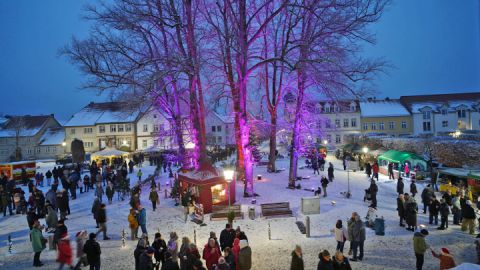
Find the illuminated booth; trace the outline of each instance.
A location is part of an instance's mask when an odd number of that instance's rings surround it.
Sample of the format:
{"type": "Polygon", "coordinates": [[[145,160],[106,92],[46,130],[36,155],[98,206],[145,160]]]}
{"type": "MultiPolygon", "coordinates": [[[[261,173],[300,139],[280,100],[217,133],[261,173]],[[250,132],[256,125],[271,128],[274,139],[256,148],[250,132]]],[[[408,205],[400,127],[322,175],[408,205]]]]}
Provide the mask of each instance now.
{"type": "Polygon", "coordinates": [[[230,202],[232,205],[235,201],[235,180],[228,182],[225,178],[222,172],[211,167],[207,169],[193,170],[183,170],[178,173],[178,178],[180,182],[181,190],[189,190],[191,194],[195,199],[196,203],[202,204],[204,213],[212,213],[212,205],[229,205],[229,196],[231,193],[230,202]]]}

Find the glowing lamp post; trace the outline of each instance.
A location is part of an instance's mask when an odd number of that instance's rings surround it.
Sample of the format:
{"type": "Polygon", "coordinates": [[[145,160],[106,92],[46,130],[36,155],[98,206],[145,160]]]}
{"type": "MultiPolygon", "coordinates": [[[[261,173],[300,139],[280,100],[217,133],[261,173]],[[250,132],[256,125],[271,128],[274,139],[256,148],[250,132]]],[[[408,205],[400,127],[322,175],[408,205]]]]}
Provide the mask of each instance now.
{"type": "Polygon", "coordinates": [[[323,144],[326,145],[327,145],[328,141],[327,140],[323,140],[323,144]]]}
{"type": "Polygon", "coordinates": [[[230,183],[232,182],[234,174],[234,171],[232,170],[224,170],[224,177],[226,181],[228,184],[228,193],[229,209],[230,211],[231,200],[230,187],[230,183]]]}
{"type": "Polygon", "coordinates": [[[366,153],[364,154],[368,153],[369,150],[368,147],[363,147],[362,149],[363,153],[366,153]]]}

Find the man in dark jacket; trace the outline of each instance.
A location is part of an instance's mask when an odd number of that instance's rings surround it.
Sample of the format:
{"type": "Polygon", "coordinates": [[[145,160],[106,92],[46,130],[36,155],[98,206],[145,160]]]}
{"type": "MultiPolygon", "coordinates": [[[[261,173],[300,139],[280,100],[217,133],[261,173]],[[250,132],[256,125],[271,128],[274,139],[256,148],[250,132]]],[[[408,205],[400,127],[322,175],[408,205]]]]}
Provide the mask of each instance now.
{"type": "Polygon", "coordinates": [[[64,192],[58,192],[57,195],[57,200],[56,198],[58,210],[60,211],[60,219],[66,219],[67,214],[68,210],[68,195],[64,192]]]}
{"type": "Polygon", "coordinates": [[[410,186],[410,192],[412,195],[412,197],[416,197],[414,196],[418,193],[416,185],[414,180],[412,180],[410,186]]]}
{"type": "Polygon", "coordinates": [[[423,190],[421,195],[423,206],[424,204],[424,209],[423,213],[425,214],[427,209],[431,202],[434,195],[433,189],[432,189],[430,184],[428,184],[423,190]]]}
{"type": "Polygon", "coordinates": [[[107,228],[106,224],[107,220],[106,211],[106,206],[105,204],[101,204],[101,206],[97,213],[97,220],[99,224],[99,229],[96,234],[98,235],[101,232],[103,232],[103,240],[107,240],[111,239],[107,236],[107,228]]]}
{"type": "Polygon", "coordinates": [[[83,250],[83,252],[87,255],[87,259],[90,266],[90,270],[100,270],[101,261],[100,259],[101,251],[99,243],[96,240],[96,234],[94,233],[90,233],[89,238],[84,245],[83,250]]]}
{"type": "Polygon", "coordinates": [[[404,185],[403,180],[399,175],[397,183],[397,192],[400,196],[400,194],[404,194],[404,185]]]}
{"type": "Polygon", "coordinates": [[[388,167],[388,173],[389,179],[394,179],[393,166],[393,162],[389,162],[388,167]]]}
{"type": "Polygon", "coordinates": [[[64,220],[62,219],[60,219],[57,224],[57,226],[54,233],[54,236],[53,241],[55,245],[61,238],[61,236],[68,233],[68,229],[64,223],[64,220]]]}
{"type": "Polygon", "coordinates": [[[377,207],[377,198],[376,198],[378,190],[378,186],[376,185],[375,180],[372,179],[371,182],[371,184],[369,188],[372,203],[370,204],[372,205],[368,206],[376,209],[377,207]]]}
{"type": "Polygon", "coordinates": [[[297,245],[295,248],[295,250],[291,252],[292,258],[291,263],[290,270],[304,270],[304,264],[301,247],[297,245]]]}
{"type": "Polygon", "coordinates": [[[332,163],[330,162],[329,161],[329,166],[327,170],[328,172],[328,178],[330,182],[333,182],[334,176],[334,168],[332,163]]]}
{"type": "Polygon", "coordinates": [[[155,252],[154,256],[156,261],[158,262],[162,262],[162,264],[165,260],[165,256],[164,255],[167,250],[167,246],[165,240],[162,239],[161,234],[157,232],[156,234],[155,232],[155,238],[152,244],[152,246],[155,250],[155,252]]]}
{"type": "Polygon", "coordinates": [[[399,226],[404,227],[403,221],[405,218],[405,205],[404,207],[405,201],[403,193],[402,195],[401,193],[397,199],[397,210],[399,217],[400,221],[399,222],[399,226]]]}
{"type": "Polygon", "coordinates": [[[95,198],[92,206],[91,213],[92,213],[94,218],[96,222],[96,228],[99,228],[99,223],[97,217],[98,212],[101,206],[101,203],[99,199],[97,198],[95,198]]]}
{"type": "Polygon", "coordinates": [[[448,217],[450,213],[450,210],[448,205],[445,200],[446,199],[441,199],[440,204],[439,211],[441,218],[441,223],[440,227],[436,228],[439,230],[445,230],[447,227],[448,229],[448,217]]]}
{"type": "Polygon", "coordinates": [[[222,231],[220,235],[220,243],[221,249],[223,252],[225,248],[228,247],[232,248],[234,239],[235,237],[235,231],[231,228],[231,224],[227,223],[225,229],[223,230],[222,231]]]}
{"type": "Polygon", "coordinates": [[[151,247],[149,247],[146,251],[141,254],[139,258],[139,269],[144,270],[152,270],[154,269],[154,265],[152,260],[153,254],[154,256],[155,250],[151,247]]]}
{"type": "Polygon", "coordinates": [[[438,225],[438,217],[440,205],[440,203],[437,199],[436,197],[432,199],[428,207],[429,215],[429,224],[432,224],[434,220],[435,221],[435,225],[438,225]]]}
{"type": "MultiPolygon", "coordinates": [[[[161,270],[180,270],[179,266],[177,262],[178,261],[173,261],[172,256],[170,253],[171,252],[166,252],[165,255],[165,261],[162,265],[161,270]]],[[[141,269],[143,270],[143,268],[141,269]]]]}
{"type": "Polygon", "coordinates": [[[466,204],[462,212],[462,222],[461,229],[462,231],[466,231],[468,226],[469,233],[473,235],[475,232],[475,217],[476,219],[475,211],[470,200],[466,200],[466,204]]]}
{"type": "Polygon", "coordinates": [[[331,259],[330,253],[326,250],[323,250],[319,255],[319,262],[317,266],[317,270],[334,270],[333,262],[331,259]]]}

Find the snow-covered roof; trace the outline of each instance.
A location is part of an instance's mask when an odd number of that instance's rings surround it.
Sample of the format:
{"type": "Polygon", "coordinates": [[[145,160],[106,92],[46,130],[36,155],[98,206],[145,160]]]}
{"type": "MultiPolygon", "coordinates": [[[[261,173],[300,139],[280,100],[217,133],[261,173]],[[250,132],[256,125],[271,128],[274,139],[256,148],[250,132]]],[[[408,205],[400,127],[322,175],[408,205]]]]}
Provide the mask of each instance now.
{"type": "Polygon", "coordinates": [[[25,137],[35,136],[46,124],[49,119],[54,117],[51,115],[39,115],[37,116],[25,115],[23,116],[10,116],[4,117],[8,120],[3,123],[2,127],[0,130],[0,137],[14,137],[16,134],[17,129],[20,136],[25,137]]]}
{"type": "Polygon", "coordinates": [[[141,109],[130,110],[124,109],[126,105],[125,103],[115,102],[108,102],[106,103],[91,103],[78,112],[73,115],[72,118],[65,123],[65,127],[86,126],[92,126],[97,124],[118,123],[127,123],[134,122],[138,117],[141,113],[141,109]]]}
{"type": "Polygon", "coordinates": [[[479,104],[477,101],[469,100],[453,100],[455,101],[437,102],[414,102],[410,104],[412,113],[416,113],[420,112],[423,108],[428,107],[435,111],[439,111],[442,107],[445,107],[451,111],[456,109],[456,108],[461,106],[465,106],[468,108],[473,108],[479,104]]]}
{"type": "Polygon", "coordinates": [[[371,100],[367,101],[361,101],[360,103],[361,117],[392,117],[405,116],[409,116],[410,114],[406,108],[401,104],[399,100],[371,100]]]}
{"type": "Polygon", "coordinates": [[[45,132],[41,137],[39,145],[60,145],[64,142],[65,138],[65,132],[63,128],[50,128],[45,131],[45,132]]]}
{"type": "Polygon", "coordinates": [[[400,97],[400,101],[413,113],[418,113],[422,109],[428,106],[432,108],[433,110],[438,111],[441,107],[446,106],[450,110],[454,110],[458,107],[462,105],[466,106],[470,109],[474,109],[480,105],[480,91],[475,93],[464,93],[446,94],[426,95],[408,96],[404,96],[400,97]]]}

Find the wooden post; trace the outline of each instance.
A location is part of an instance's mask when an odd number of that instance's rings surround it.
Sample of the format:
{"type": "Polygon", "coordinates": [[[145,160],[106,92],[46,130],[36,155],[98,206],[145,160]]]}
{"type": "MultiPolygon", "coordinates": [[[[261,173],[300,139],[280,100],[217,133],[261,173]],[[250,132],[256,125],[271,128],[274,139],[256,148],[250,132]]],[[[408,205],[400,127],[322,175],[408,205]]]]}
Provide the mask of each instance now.
{"type": "Polygon", "coordinates": [[[11,235],[8,235],[8,251],[11,255],[13,247],[13,243],[11,239],[11,235]]]}
{"type": "Polygon", "coordinates": [[[196,230],[194,227],[194,236],[193,237],[195,246],[197,244],[196,237],[196,230]]]}
{"type": "Polygon", "coordinates": [[[122,237],[121,239],[122,241],[122,247],[125,247],[125,229],[122,229],[122,235],[121,233],[122,237]]]}
{"type": "Polygon", "coordinates": [[[306,237],[309,238],[310,238],[310,217],[308,216],[306,216],[306,220],[305,224],[306,228],[306,237]]]}
{"type": "Polygon", "coordinates": [[[271,240],[271,231],[270,222],[268,222],[268,239],[271,240]]]}
{"type": "Polygon", "coordinates": [[[169,198],[168,197],[167,193],[167,189],[165,189],[165,199],[169,198]]]}

